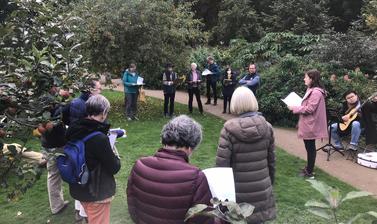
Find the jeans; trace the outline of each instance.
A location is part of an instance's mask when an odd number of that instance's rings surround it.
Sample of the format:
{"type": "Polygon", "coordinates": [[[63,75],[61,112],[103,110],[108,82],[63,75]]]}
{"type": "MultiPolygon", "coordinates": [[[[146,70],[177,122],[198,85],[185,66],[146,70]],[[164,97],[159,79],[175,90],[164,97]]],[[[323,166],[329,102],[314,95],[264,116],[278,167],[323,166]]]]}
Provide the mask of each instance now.
{"type": "Polygon", "coordinates": [[[126,111],[126,116],[130,118],[134,118],[136,116],[137,108],[137,101],[138,93],[126,93],[125,99],[126,111]]]}
{"type": "Polygon", "coordinates": [[[315,139],[311,139],[313,140],[304,140],[305,148],[307,152],[307,165],[306,169],[309,174],[311,174],[313,173],[316,157],[316,152],[315,139]]]}
{"type": "Polygon", "coordinates": [[[175,93],[172,93],[168,94],[164,94],[164,115],[168,115],[172,116],[174,112],[174,105],[175,93]],[[170,107],[169,107],[169,103],[170,103],[170,107]],[[169,110],[168,112],[168,107],[169,109],[169,110]]]}
{"type": "MultiPolygon", "coordinates": [[[[350,144],[354,145],[358,145],[359,138],[361,133],[361,126],[359,121],[353,121],[351,125],[351,140],[350,144]]],[[[332,123],[330,129],[331,127],[331,137],[334,142],[334,146],[339,148],[343,148],[339,134],[338,129],[338,123],[332,123]]]]}
{"type": "Polygon", "coordinates": [[[190,89],[188,89],[189,99],[188,105],[189,109],[189,112],[192,113],[193,109],[193,105],[192,107],[193,101],[193,95],[195,95],[197,102],[200,113],[203,113],[203,110],[200,93],[200,89],[198,87],[194,87],[190,89]]]}

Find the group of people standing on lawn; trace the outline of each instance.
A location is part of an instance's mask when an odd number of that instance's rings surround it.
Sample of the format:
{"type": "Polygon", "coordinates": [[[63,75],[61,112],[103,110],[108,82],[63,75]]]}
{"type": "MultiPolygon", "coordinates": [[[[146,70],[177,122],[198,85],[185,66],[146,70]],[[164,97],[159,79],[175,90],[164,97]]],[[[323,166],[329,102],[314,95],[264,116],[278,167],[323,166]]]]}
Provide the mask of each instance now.
{"type": "MultiPolygon", "coordinates": [[[[196,151],[203,137],[201,125],[185,114],[169,120],[161,130],[161,146],[154,155],[138,158],[130,172],[127,185],[127,200],[130,217],[136,223],[183,223],[188,210],[196,204],[205,204],[210,205],[211,191],[205,175],[200,169],[189,163],[190,156],[196,151]]],[[[259,108],[255,93],[261,79],[256,72],[255,64],[251,64],[247,67],[249,71],[238,83],[243,86],[236,88],[237,80],[230,67],[226,69],[222,78],[223,92],[229,90],[229,94],[224,94],[230,113],[237,116],[225,122],[219,136],[215,161],[216,167],[231,167],[233,171],[236,199],[237,203],[245,202],[255,206],[253,213],[247,219],[247,223],[261,223],[276,218],[275,198],[273,192],[275,180],[275,152],[274,133],[271,124],[258,112],[259,108]]],[[[69,183],[70,195],[77,201],[77,221],[87,221],[91,224],[110,224],[110,207],[116,191],[116,184],[114,176],[121,169],[121,163],[116,149],[112,148],[107,136],[110,126],[107,117],[110,110],[110,102],[101,94],[101,86],[98,80],[90,80],[88,88],[59,112],[63,115],[64,125],[57,125],[50,131],[43,134],[41,138],[45,153],[60,152],[67,142],[80,140],[94,132],[101,132],[85,142],[85,160],[90,173],[88,184],[83,186],[69,183]],[[88,217],[83,219],[80,214],[88,217]]],[[[288,106],[289,110],[299,115],[298,137],[303,139],[307,153],[307,166],[301,170],[301,175],[313,179],[316,154],[315,140],[328,137],[325,99],[326,93],[322,84],[319,70],[310,70],[305,72],[304,81],[307,89],[300,106],[288,106]]],[[[68,202],[63,199],[61,180],[54,158],[49,158],[47,166],[48,174],[47,178],[51,212],[56,215],[67,207],[68,202]]],[[[122,78],[125,86],[126,114],[128,120],[136,119],[136,104],[138,92],[136,65],[132,63],[122,78]]],[[[175,88],[177,77],[171,64],[167,64],[166,69],[162,75],[162,80],[164,95],[164,115],[172,117],[174,113],[175,88]]],[[[197,97],[200,112],[204,112],[200,100],[200,85],[202,76],[195,63],[191,63],[191,71],[186,75],[189,97],[189,112],[192,112],[193,95],[197,97]]],[[[208,69],[213,73],[205,78],[210,87],[218,80],[215,71],[219,70],[212,57],[208,57],[208,69]]],[[[201,216],[190,218],[186,223],[223,223],[222,220],[201,216]]],[[[359,104],[356,93],[351,91],[345,94],[346,104],[350,109],[359,104]]],[[[370,103],[376,107],[377,100],[370,103]]],[[[355,141],[352,135],[351,144],[355,141]]],[[[214,105],[218,98],[214,97],[214,105]]],[[[227,106],[223,106],[226,113],[227,106]]],[[[352,129],[358,125],[351,125],[352,129]]],[[[207,103],[211,102],[209,96],[207,103]]]]}
{"type": "MultiPolygon", "coordinates": [[[[217,91],[217,83],[221,81],[222,89],[222,93],[224,100],[223,113],[230,113],[230,104],[232,96],[237,84],[248,87],[255,95],[260,83],[260,77],[257,71],[256,65],[254,63],[250,63],[247,68],[247,73],[237,82],[237,74],[228,65],[222,73],[219,66],[215,61],[213,57],[209,56],[205,67],[210,73],[203,74],[198,68],[198,64],[191,62],[190,69],[184,78],[178,76],[176,72],[173,71],[174,67],[170,62],[165,65],[165,69],[162,73],[160,78],[162,82],[162,88],[164,95],[164,117],[172,117],[174,114],[174,110],[175,94],[177,85],[181,83],[183,78],[187,87],[188,95],[188,105],[189,113],[193,113],[193,100],[195,96],[200,114],[203,113],[203,107],[200,95],[202,83],[205,82],[206,88],[206,94],[207,98],[206,105],[211,104],[213,97],[213,105],[217,105],[218,94],[217,91]]],[[[122,80],[124,85],[126,113],[126,118],[129,120],[137,120],[136,114],[137,108],[137,96],[139,87],[136,83],[139,75],[136,71],[136,64],[131,64],[129,68],[125,70],[122,76],[122,80]]]]}

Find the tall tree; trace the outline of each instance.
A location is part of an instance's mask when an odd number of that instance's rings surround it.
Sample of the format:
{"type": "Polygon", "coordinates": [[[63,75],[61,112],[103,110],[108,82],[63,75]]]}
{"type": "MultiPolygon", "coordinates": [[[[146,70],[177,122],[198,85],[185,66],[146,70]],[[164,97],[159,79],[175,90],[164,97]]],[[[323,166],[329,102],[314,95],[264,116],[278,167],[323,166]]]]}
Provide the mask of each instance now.
{"type": "Polygon", "coordinates": [[[172,0],[167,1],[163,0],[150,1],[146,0],[129,0],[126,2],[119,0],[83,0],[80,8],[75,9],[75,13],[80,16],[85,14],[86,26],[83,30],[87,32],[86,43],[86,47],[93,63],[91,68],[101,71],[111,71],[117,74],[126,66],[132,62],[136,62],[138,67],[145,77],[148,84],[155,86],[160,84],[156,80],[164,64],[168,62],[175,64],[177,71],[187,66],[186,55],[185,53],[192,47],[206,42],[208,34],[202,31],[203,25],[198,19],[193,19],[194,15],[191,10],[192,3],[183,3],[177,4],[172,0]]]}
{"type": "MultiPolygon", "coordinates": [[[[39,130],[46,129],[48,123],[51,130],[53,124],[60,123],[60,117],[51,116],[51,108],[64,103],[69,93],[57,95],[57,86],[73,90],[82,85],[84,80],[82,80],[86,70],[83,64],[84,59],[80,51],[81,44],[78,40],[74,32],[78,19],[70,16],[70,8],[58,1],[34,1],[12,0],[12,3],[15,7],[12,13],[6,16],[0,26],[0,125],[0,148],[3,149],[3,143],[21,142],[24,146],[31,137],[32,130],[39,126],[39,130]]],[[[13,146],[8,154],[0,150],[0,184],[8,194],[9,199],[15,199],[30,187],[39,175],[33,167],[21,158],[22,151],[13,146]]]]}
{"type": "Polygon", "coordinates": [[[223,0],[222,3],[221,9],[219,13],[218,25],[212,31],[214,39],[222,42],[229,43],[230,40],[236,38],[243,38],[249,41],[255,41],[264,35],[264,30],[261,24],[262,19],[253,6],[248,0],[223,0]]]}
{"type": "Polygon", "coordinates": [[[361,9],[363,4],[363,0],[330,0],[329,3],[329,15],[333,17],[333,21],[332,26],[336,32],[346,32],[351,25],[353,21],[360,19],[361,13],[361,9]]]}
{"type": "Polygon", "coordinates": [[[302,34],[306,33],[319,34],[323,33],[330,28],[331,23],[332,19],[328,14],[328,4],[327,0],[276,0],[271,7],[272,11],[268,19],[270,24],[271,30],[275,32],[287,31],[291,31],[297,34],[302,34]]]}

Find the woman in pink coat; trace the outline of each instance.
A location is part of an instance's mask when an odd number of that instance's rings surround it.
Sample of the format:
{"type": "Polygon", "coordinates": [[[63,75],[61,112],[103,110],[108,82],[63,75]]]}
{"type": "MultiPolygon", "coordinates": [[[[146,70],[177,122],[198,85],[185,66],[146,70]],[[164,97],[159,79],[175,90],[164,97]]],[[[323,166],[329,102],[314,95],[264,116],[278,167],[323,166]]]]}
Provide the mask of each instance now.
{"type": "Polygon", "coordinates": [[[299,114],[298,131],[298,137],[303,139],[307,153],[307,165],[299,175],[310,178],[314,178],[313,171],[315,163],[316,155],[316,151],[315,140],[318,139],[328,138],[327,125],[326,111],[325,100],[325,91],[323,86],[320,80],[320,72],[316,70],[310,70],[305,73],[304,80],[307,90],[302,102],[300,106],[287,106],[294,114],[299,114]]]}

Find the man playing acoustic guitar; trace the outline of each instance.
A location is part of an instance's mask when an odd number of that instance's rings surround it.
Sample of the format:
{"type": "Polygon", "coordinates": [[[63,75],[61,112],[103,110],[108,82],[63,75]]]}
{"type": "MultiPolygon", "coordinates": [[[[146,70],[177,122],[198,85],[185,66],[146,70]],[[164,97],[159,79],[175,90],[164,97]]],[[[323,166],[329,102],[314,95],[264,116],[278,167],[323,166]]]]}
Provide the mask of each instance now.
{"type": "Polygon", "coordinates": [[[361,105],[359,98],[356,92],[351,89],[343,94],[345,101],[342,106],[341,112],[342,116],[342,121],[339,123],[335,123],[331,124],[331,136],[334,143],[335,148],[340,151],[344,150],[341,140],[340,136],[344,136],[351,133],[351,139],[350,143],[346,149],[357,151],[357,147],[359,139],[361,132],[361,115],[359,109],[361,105]]]}

